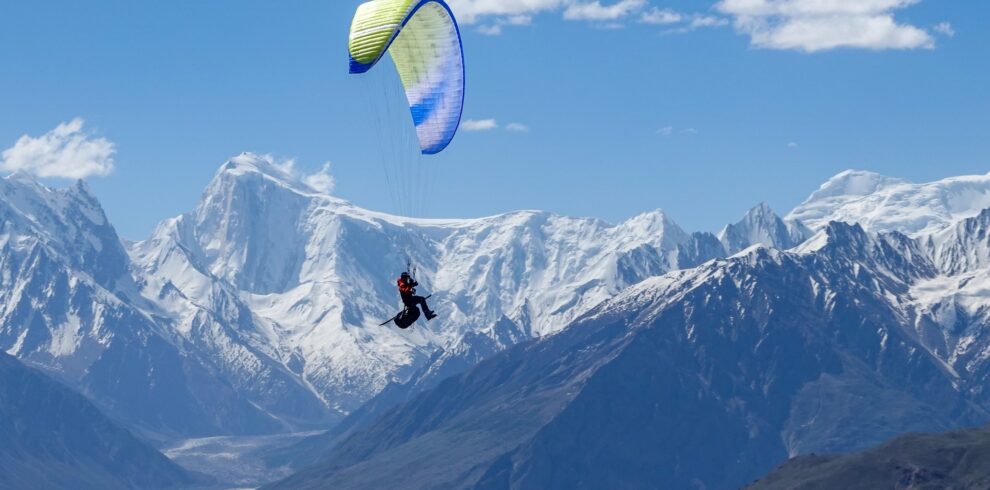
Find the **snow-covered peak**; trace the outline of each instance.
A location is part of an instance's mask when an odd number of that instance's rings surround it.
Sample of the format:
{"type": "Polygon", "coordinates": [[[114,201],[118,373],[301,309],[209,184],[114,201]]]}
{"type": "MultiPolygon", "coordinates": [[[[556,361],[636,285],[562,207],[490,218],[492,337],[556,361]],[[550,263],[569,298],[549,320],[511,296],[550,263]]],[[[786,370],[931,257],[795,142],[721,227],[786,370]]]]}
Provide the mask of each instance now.
{"type": "Polygon", "coordinates": [[[411,374],[437,347],[448,347],[505,317],[530,336],[554,334],[576,317],[630,285],[657,274],[722,255],[721,245],[716,252],[691,244],[696,240],[659,209],[614,225],[600,219],[568,217],[542,211],[517,211],[489,217],[465,219],[411,219],[373,212],[305,187],[289,168],[261,155],[241,154],[222,165],[194,211],[162,223],[151,238],[130,247],[132,258],[146,276],[145,297],[183,319],[177,322],[180,336],[193,331],[200,311],[235,311],[239,301],[255,320],[235,325],[238,334],[264,338],[271,348],[303,363],[301,377],[337,408],[350,410],[389,382],[411,374]],[[442,319],[408,331],[377,325],[394,314],[399,305],[394,280],[410,261],[416,268],[421,292],[434,294],[430,304],[442,313],[442,319]],[[691,256],[682,250],[704,250],[691,256]]]}
{"type": "Polygon", "coordinates": [[[201,203],[208,201],[213,197],[225,195],[236,191],[249,192],[253,189],[265,188],[266,193],[275,190],[296,194],[307,198],[343,206],[351,206],[348,202],[334,197],[306,183],[307,179],[294,168],[294,161],[277,162],[272,156],[245,152],[230,159],[220,167],[206,188],[201,203]]]}
{"type": "Polygon", "coordinates": [[[850,196],[865,196],[893,186],[910,183],[903,179],[885,176],[874,172],[850,169],[840,173],[830,179],[811,195],[810,199],[817,200],[833,197],[850,196]]]}
{"type": "Polygon", "coordinates": [[[662,209],[655,209],[655,210],[637,215],[623,223],[627,228],[633,226],[642,226],[642,231],[647,232],[662,232],[675,233],[679,235],[687,235],[681,227],[662,209]]]}
{"type": "Polygon", "coordinates": [[[107,218],[101,206],[86,184],[80,181],[69,187],[58,189],[47,187],[24,172],[0,179],[0,241],[7,243],[19,243],[21,247],[43,246],[50,250],[53,256],[92,275],[101,284],[109,286],[125,272],[127,260],[122,243],[107,218]]]}
{"type": "Polygon", "coordinates": [[[660,209],[642,213],[624,222],[623,225],[630,229],[635,228],[645,233],[658,232],[662,232],[665,228],[680,229],[678,225],[668,216],[664,210],[660,209]]]}
{"type": "Polygon", "coordinates": [[[390,223],[400,225],[412,223],[426,225],[451,225],[464,224],[473,220],[420,219],[397,216],[361,208],[348,201],[314,188],[306,183],[306,178],[294,169],[291,161],[280,163],[270,156],[246,152],[231,158],[221,166],[205,189],[196,210],[192,213],[193,221],[201,223],[210,221],[209,217],[220,212],[240,211],[234,201],[243,203],[249,201],[272,205],[275,198],[294,201],[299,205],[336,215],[345,215],[351,218],[373,223],[390,223]]]}
{"type": "Polygon", "coordinates": [[[840,174],[832,179],[789,214],[788,219],[799,220],[815,230],[820,230],[833,220],[859,224],[869,231],[898,231],[913,236],[932,234],[943,230],[964,219],[976,216],[984,209],[990,207],[990,175],[954,177],[923,184],[916,184],[900,179],[881,176],[870,172],[848,171],[840,174]]]}
{"type": "Polygon", "coordinates": [[[795,247],[812,235],[811,231],[798,221],[785,221],[776,215],[767,203],[762,203],[748,212],[739,223],[726,226],[719,234],[718,238],[725,248],[728,254],[733,254],[753,245],[758,244],[785,250],[795,247]]]}
{"type": "Polygon", "coordinates": [[[220,167],[215,178],[222,178],[226,176],[242,176],[250,174],[258,174],[284,183],[297,184],[298,180],[294,176],[292,172],[291,164],[279,164],[270,156],[246,152],[232,158],[220,167]]]}
{"type": "Polygon", "coordinates": [[[672,249],[691,240],[690,235],[686,232],[661,209],[640,214],[620,224],[616,229],[615,238],[620,241],[630,236],[634,241],[652,237],[652,243],[658,246],[672,249]]]}

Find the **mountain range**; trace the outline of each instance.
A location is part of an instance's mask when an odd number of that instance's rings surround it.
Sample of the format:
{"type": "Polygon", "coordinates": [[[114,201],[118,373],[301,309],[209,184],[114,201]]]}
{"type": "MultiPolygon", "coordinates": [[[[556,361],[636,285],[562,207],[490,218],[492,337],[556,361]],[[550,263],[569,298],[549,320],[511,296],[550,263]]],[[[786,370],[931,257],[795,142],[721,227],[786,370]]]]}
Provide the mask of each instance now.
{"type": "Polygon", "coordinates": [[[977,424],[990,419],[983,381],[988,370],[982,360],[990,356],[982,335],[986,323],[968,324],[963,332],[932,321],[930,297],[920,304],[911,296],[930,282],[972,273],[984,267],[985,254],[965,256],[946,252],[972,240],[986,242],[990,210],[937,234],[913,239],[897,232],[873,234],[856,225],[832,222],[815,237],[789,252],[758,246],[730,258],[646,280],[587,313],[558,335],[512,348],[394,408],[337,443],[322,461],[271,488],[357,488],[401,486],[412,488],[653,488],[659,481],[673,488],[736,488],[759,477],[790,456],[818,452],[843,452],[861,449],[908,431],[930,431],[977,424]]]}
{"type": "Polygon", "coordinates": [[[392,383],[407,381],[442,348],[453,349],[467,337],[487,336],[499,350],[520,341],[556,333],[577,316],[634,283],[670,270],[694,266],[745,245],[750,235],[796,243],[807,230],[796,223],[783,222],[762,206],[722,235],[684,232],[661,211],[643,214],[621,224],[528,211],[471,220],[412,220],[364,210],[312,189],[265,157],[245,153],[222,165],[194,211],[161,223],[150,238],[133,244],[120,239],[85,183],[65,189],[49,189],[23,174],[4,178],[0,212],[5,217],[0,239],[0,265],[9,281],[0,293],[0,348],[78,388],[110,413],[156,438],[270,433],[330,426],[392,383]],[[418,278],[444,313],[444,320],[407,332],[376,326],[399,308],[392,280],[410,261],[417,268],[418,278]]]}
{"type": "Polygon", "coordinates": [[[990,176],[964,177],[918,185],[865,172],[847,171],[831,179],[783,220],[762,204],[718,234],[685,232],[659,209],[618,224],[533,211],[462,220],[409,219],[368,211],[314,189],[267,157],[244,153],[221,165],[194,211],[162,222],[146,241],[121,241],[85,183],[53,190],[22,174],[0,179],[0,348],[84,394],[105,412],[149,440],[337,428],[305,443],[314,466],[291,483],[306,486],[315,476],[345,486],[397,483],[398,455],[414,454],[416,482],[443,481],[453,486],[545,486],[550,475],[570,475],[584,482],[623,484],[588,468],[616,467],[607,456],[678,450],[675,467],[660,465],[639,476],[718,488],[754,479],[787,457],[814,451],[852,451],[909,430],[940,430],[985,421],[988,402],[981,389],[987,375],[987,278],[990,176]],[[399,309],[392,281],[410,263],[444,318],[406,331],[376,326],[399,309]],[[471,467],[421,474],[460,447],[471,467]],[[588,438],[595,453],[573,452],[584,461],[562,459],[569,436],[588,438]],[[685,420],[728,432],[716,449],[703,444],[713,433],[684,431],[685,420]],[[641,418],[601,419],[602,433],[577,430],[621,406],[641,418]],[[374,473],[375,483],[352,477],[371,461],[397,470],[374,473]],[[660,450],[628,433],[638,430],[673,441],[660,450]],[[617,448],[620,433],[643,445],[617,448]],[[704,450],[715,458],[703,464],[691,458],[704,450]]]}

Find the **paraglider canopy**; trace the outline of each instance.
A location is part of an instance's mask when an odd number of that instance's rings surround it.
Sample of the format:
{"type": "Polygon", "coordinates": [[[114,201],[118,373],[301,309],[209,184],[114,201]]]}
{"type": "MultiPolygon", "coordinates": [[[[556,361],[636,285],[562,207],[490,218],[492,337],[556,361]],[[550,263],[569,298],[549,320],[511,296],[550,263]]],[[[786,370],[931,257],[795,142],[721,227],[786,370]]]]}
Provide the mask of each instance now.
{"type": "Polygon", "coordinates": [[[449,6],[443,0],[373,0],[359,6],[353,20],[349,39],[350,70],[352,74],[365,73],[377,64],[387,52],[391,55],[402,82],[415,126],[422,153],[430,155],[443,151],[452,140],[460,124],[465,92],[465,76],[462,46],[458,26],[449,6]]]}

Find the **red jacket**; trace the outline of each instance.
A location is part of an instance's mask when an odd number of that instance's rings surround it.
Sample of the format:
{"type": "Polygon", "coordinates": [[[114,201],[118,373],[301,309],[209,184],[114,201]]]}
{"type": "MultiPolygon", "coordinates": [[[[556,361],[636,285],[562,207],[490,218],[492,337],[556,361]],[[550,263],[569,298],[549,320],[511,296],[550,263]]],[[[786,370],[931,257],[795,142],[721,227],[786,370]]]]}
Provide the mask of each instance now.
{"type": "Polygon", "coordinates": [[[405,296],[414,294],[415,290],[413,284],[411,280],[408,282],[404,279],[400,277],[397,281],[398,288],[401,295],[405,296]]]}

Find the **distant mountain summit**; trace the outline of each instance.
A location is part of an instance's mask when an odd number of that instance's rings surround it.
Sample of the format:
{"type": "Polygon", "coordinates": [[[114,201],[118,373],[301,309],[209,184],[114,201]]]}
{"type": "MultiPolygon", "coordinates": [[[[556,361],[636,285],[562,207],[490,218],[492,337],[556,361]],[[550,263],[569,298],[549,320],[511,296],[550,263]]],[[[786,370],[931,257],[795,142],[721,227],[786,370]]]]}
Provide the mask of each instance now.
{"type": "Polygon", "coordinates": [[[799,221],[786,221],[778,217],[765,202],[749,211],[740,222],[725,227],[719,235],[719,240],[722,244],[727,254],[734,254],[754,245],[761,245],[786,250],[800,245],[813,235],[812,231],[799,221]]]}
{"type": "Polygon", "coordinates": [[[943,230],[964,219],[973,217],[990,207],[990,175],[953,177],[925,184],[915,184],[902,179],[888,177],[870,172],[850,170],[839,174],[831,179],[788,215],[788,219],[802,222],[816,231],[833,221],[856,223],[871,231],[897,231],[914,236],[930,234],[943,230]]]}

